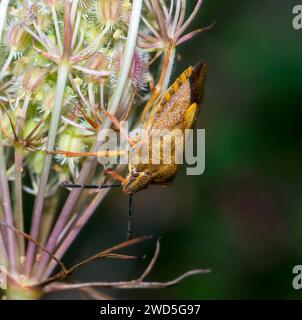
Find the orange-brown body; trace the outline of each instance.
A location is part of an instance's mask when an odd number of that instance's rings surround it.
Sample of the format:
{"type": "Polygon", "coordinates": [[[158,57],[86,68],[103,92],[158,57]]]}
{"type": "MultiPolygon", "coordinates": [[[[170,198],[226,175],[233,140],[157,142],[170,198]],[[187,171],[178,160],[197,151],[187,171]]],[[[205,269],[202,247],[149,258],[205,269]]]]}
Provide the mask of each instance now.
{"type": "MultiPolygon", "coordinates": [[[[199,62],[194,68],[190,67],[178,78],[161,99],[152,109],[143,124],[143,129],[149,134],[149,139],[138,139],[137,144],[140,144],[140,148],[146,147],[144,144],[150,145],[153,130],[168,130],[171,132],[176,129],[181,130],[184,136],[186,129],[193,129],[196,123],[203,98],[204,92],[204,88],[207,66],[205,62],[199,62]]],[[[124,184],[124,191],[131,195],[144,188],[151,183],[165,184],[172,180],[176,174],[179,167],[175,160],[175,141],[171,149],[171,164],[166,164],[162,163],[158,164],[145,164],[141,162],[135,163],[131,160],[136,157],[137,148],[133,148],[133,152],[130,152],[129,167],[129,173],[124,184]]]]}

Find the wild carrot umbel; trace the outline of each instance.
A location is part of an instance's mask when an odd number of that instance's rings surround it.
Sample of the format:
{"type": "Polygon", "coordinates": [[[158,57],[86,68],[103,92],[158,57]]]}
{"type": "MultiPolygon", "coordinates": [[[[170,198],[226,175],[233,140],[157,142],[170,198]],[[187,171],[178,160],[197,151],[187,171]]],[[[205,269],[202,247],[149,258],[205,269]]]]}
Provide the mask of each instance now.
{"type": "MultiPolygon", "coordinates": [[[[188,12],[186,0],[169,1],[151,0],[68,0],[10,1],[2,0],[0,4],[0,183],[1,190],[0,223],[0,264],[6,267],[8,272],[8,288],[6,293],[9,298],[35,298],[46,292],[91,286],[125,288],[152,288],[168,286],[179,282],[186,276],[203,272],[208,270],[196,270],[168,283],[144,282],[153,267],[159,252],[159,243],[155,255],[145,273],[137,280],[126,282],[99,282],[88,284],[71,285],[58,283],[87,263],[96,259],[107,258],[128,260],[137,258],[115,252],[146,239],[136,238],[104,251],[70,269],[66,268],[60,260],[98,207],[110,189],[101,189],[96,193],[88,193],[79,187],[71,190],[60,212],[58,204],[63,183],[68,181],[76,185],[113,183],[113,178],[109,176],[106,165],[99,165],[95,157],[68,157],[63,153],[54,155],[54,150],[63,150],[71,153],[98,152],[104,144],[99,138],[100,132],[111,128],[120,130],[119,121],[128,120],[133,129],[140,127],[152,108],[169,86],[177,47],[206,29],[185,33],[201,8],[203,1],[197,0],[192,12],[188,12]],[[31,219],[31,227],[29,231],[24,230],[24,191],[30,194],[35,198],[31,219]],[[56,267],[62,268],[57,274],[53,274],[56,267]],[[137,121],[137,117],[141,112],[141,121],[137,121]]],[[[121,165],[117,169],[122,172],[126,166],[121,165]]]]}

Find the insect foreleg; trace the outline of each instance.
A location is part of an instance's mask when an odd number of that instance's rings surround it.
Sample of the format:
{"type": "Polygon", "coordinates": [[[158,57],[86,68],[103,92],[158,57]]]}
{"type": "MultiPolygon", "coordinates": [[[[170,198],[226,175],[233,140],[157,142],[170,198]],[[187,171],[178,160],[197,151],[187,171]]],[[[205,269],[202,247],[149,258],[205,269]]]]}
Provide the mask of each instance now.
{"type": "Polygon", "coordinates": [[[121,125],[119,120],[113,115],[103,108],[102,109],[102,110],[105,115],[114,125],[127,140],[132,148],[135,144],[135,141],[134,141],[129,137],[128,132],[125,131],[121,125]]]}
{"type": "Polygon", "coordinates": [[[64,155],[67,157],[112,157],[125,155],[128,152],[124,150],[105,150],[93,152],[74,152],[59,150],[54,150],[52,151],[47,151],[48,154],[59,155],[64,155]]]}

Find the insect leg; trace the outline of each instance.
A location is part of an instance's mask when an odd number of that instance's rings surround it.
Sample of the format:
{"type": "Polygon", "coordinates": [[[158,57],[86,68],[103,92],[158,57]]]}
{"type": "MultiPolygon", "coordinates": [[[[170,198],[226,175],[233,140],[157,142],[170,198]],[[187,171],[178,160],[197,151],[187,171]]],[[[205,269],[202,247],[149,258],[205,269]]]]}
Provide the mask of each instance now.
{"type": "Polygon", "coordinates": [[[127,151],[119,150],[115,151],[109,150],[100,151],[92,152],[74,152],[58,150],[55,150],[51,151],[47,151],[48,154],[57,155],[63,155],[67,157],[107,157],[120,156],[126,153],[127,153],[127,151]]]}
{"type": "Polygon", "coordinates": [[[105,115],[114,125],[120,132],[128,141],[131,147],[132,145],[132,148],[135,144],[135,142],[130,138],[128,134],[123,128],[121,125],[119,120],[113,115],[106,110],[107,109],[102,108],[101,109],[105,115]]]}
{"type": "Polygon", "coordinates": [[[132,238],[133,224],[132,206],[133,204],[133,196],[131,195],[129,195],[128,212],[128,223],[127,236],[127,240],[130,240],[132,238]]]}
{"type": "Polygon", "coordinates": [[[126,179],[122,177],[119,173],[112,169],[108,169],[110,168],[106,169],[106,173],[107,173],[113,177],[113,178],[121,183],[121,185],[125,185],[126,181],[126,179]]]}

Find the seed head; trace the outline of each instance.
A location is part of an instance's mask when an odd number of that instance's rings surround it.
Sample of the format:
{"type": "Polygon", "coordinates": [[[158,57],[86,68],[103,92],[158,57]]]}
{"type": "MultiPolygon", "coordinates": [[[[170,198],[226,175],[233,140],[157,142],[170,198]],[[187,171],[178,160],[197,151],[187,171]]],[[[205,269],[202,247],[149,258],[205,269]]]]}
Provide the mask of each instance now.
{"type": "MultiPolygon", "coordinates": [[[[55,102],[55,89],[54,85],[48,84],[48,83],[44,85],[37,91],[36,95],[36,99],[38,102],[39,106],[39,110],[42,112],[52,112],[54,108],[55,102]]],[[[69,108],[74,106],[76,102],[76,99],[74,95],[73,91],[70,87],[66,87],[64,94],[64,96],[62,108],[62,112],[63,116],[67,111],[68,113],[69,108]]]]}
{"type": "Polygon", "coordinates": [[[14,51],[19,51],[23,50],[27,48],[30,41],[30,36],[26,31],[21,23],[17,23],[12,25],[11,25],[8,31],[7,36],[7,43],[10,48],[16,50],[14,51]]]}
{"type": "MultiPolygon", "coordinates": [[[[95,54],[87,60],[85,67],[88,69],[95,71],[103,71],[108,70],[109,64],[109,59],[104,53],[98,52],[95,54]]],[[[92,75],[86,74],[85,77],[88,82],[99,83],[100,81],[104,81],[107,79],[96,75],[92,75]]]]}
{"type": "MultiPolygon", "coordinates": [[[[129,75],[129,80],[132,86],[136,89],[140,91],[146,89],[147,83],[149,76],[148,66],[149,56],[147,52],[139,48],[136,48],[133,59],[129,75]]],[[[113,52],[111,56],[113,67],[113,71],[111,81],[113,84],[116,83],[120,68],[123,62],[122,60],[124,48],[122,46],[118,46],[113,52]]]]}
{"type": "Polygon", "coordinates": [[[38,10],[40,14],[46,15],[51,13],[51,10],[62,11],[64,7],[64,1],[62,0],[41,0],[37,2],[38,10]]]}
{"type": "Polygon", "coordinates": [[[95,7],[94,9],[97,20],[101,25],[108,26],[112,29],[119,25],[123,20],[123,18],[125,15],[128,10],[129,12],[128,6],[124,6],[125,1],[119,0],[99,0],[95,1],[95,7]]]}
{"type": "Polygon", "coordinates": [[[30,67],[24,74],[22,82],[22,87],[24,91],[30,94],[31,93],[35,92],[43,82],[47,71],[48,70],[37,67],[30,67]]]}
{"type": "MultiPolygon", "coordinates": [[[[80,129],[72,127],[71,127],[66,130],[59,136],[57,146],[59,150],[62,150],[72,152],[82,152],[86,150],[85,140],[83,138],[83,133],[80,129]]],[[[61,164],[65,164],[67,161],[71,163],[73,161],[78,159],[75,159],[69,158],[63,155],[57,155],[56,158],[61,164]]]]}

